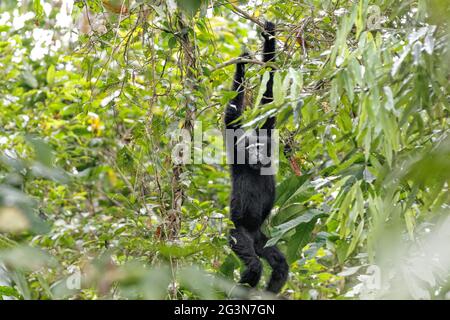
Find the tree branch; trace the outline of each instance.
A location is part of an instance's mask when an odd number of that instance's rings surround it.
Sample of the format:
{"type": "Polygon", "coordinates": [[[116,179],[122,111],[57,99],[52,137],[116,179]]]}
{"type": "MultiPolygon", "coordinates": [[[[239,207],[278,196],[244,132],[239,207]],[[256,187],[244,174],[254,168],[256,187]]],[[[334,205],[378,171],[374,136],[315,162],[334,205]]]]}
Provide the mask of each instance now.
{"type": "Polygon", "coordinates": [[[235,12],[239,14],[241,16],[253,22],[258,25],[262,28],[264,29],[264,23],[259,20],[256,18],[249,15],[249,14],[242,10],[232,3],[229,2],[229,3],[235,12]]]}
{"type": "Polygon", "coordinates": [[[255,59],[250,59],[239,57],[237,57],[223,63],[219,64],[210,71],[212,72],[217,71],[217,70],[228,66],[234,64],[240,63],[244,63],[257,64],[258,65],[271,67],[273,70],[277,70],[277,68],[274,63],[270,62],[265,62],[255,59]]]}
{"type": "Polygon", "coordinates": [[[213,68],[211,72],[217,71],[217,70],[228,66],[233,64],[242,63],[248,63],[261,65],[265,65],[266,63],[263,62],[255,59],[250,59],[239,57],[237,57],[223,63],[219,64],[215,67],[213,68]]]}

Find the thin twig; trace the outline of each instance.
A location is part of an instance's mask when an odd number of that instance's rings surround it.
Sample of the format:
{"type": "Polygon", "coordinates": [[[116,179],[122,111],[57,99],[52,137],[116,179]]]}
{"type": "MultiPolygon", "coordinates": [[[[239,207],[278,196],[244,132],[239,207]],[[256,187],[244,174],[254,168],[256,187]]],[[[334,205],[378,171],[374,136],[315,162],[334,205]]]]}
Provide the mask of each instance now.
{"type": "Polygon", "coordinates": [[[212,69],[212,73],[213,72],[217,70],[228,66],[233,64],[242,63],[249,63],[261,65],[265,65],[267,64],[263,62],[255,59],[248,59],[240,57],[237,57],[225,62],[218,65],[212,69]]]}
{"type": "Polygon", "coordinates": [[[249,14],[242,10],[232,3],[229,3],[235,12],[236,12],[243,17],[253,22],[263,28],[264,28],[264,23],[263,23],[259,20],[254,17],[250,16],[249,14]]]}

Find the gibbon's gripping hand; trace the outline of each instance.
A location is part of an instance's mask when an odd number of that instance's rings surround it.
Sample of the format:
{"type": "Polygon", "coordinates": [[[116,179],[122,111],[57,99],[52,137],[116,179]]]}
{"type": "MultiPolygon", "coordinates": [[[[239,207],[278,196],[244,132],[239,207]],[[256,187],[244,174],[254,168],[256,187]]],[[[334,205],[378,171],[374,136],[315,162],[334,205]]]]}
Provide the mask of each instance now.
{"type": "Polygon", "coordinates": [[[266,21],[264,25],[264,28],[261,34],[267,42],[267,40],[268,40],[275,35],[275,25],[274,23],[270,21],[266,21]]]}

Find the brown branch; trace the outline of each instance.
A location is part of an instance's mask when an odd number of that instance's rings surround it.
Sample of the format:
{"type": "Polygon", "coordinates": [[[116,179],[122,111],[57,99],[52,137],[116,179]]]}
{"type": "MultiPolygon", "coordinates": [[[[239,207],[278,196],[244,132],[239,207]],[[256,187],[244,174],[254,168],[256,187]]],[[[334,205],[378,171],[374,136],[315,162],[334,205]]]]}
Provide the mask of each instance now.
{"type": "MultiPolygon", "coordinates": [[[[180,33],[188,27],[187,23],[181,13],[177,17],[177,25],[179,32],[179,43],[181,47],[179,65],[181,71],[183,72],[182,79],[184,89],[190,92],[197,90],[198,82],[198,69],[195,38],[191,39],[188,33],[180,33]]],[[[165,236],[169,239],[176,239],[180,233],[182,218],[182,209],[185,193],[182,182],[182,178],[185,168],[182,164],[174,164],[172,168],[172,178],[171,182],[172,192],[172,200],[171,209],[167,212],[168,214],[165,218],[165,236]]],[[[186,96],[185,106],[186,110],[184,122],[184,129],[187,129],[192,135],[196,114],[196,110],[191,107],[196,104],[194,96],[190,94],[186,96]]]]}
{"type": "Polygon", "coordinates": [[[253,22],[258,25],[262,28],[264,28],[264,23],[259,20],[256,18],[249,15],[249,14],[242,10],[232,3],[229,3],[235,12],[239,14],[241,16],[253,22]]]}

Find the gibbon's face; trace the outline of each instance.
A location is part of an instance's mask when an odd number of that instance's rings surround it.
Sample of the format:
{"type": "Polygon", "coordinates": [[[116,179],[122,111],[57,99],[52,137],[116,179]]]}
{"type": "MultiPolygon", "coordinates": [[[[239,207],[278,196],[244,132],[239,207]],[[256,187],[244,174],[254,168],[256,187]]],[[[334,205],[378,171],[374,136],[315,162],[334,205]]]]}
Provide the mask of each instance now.
{"type": "Polygon", "coordinates": [[[262,168],[266,168],[271,166],[271,140],[269,136],[262,134],[259,135],[255,133],[245,138],[246,143],[245,146],[245,158],[246,162],[252,169],[257,170],[262,168]]]}

